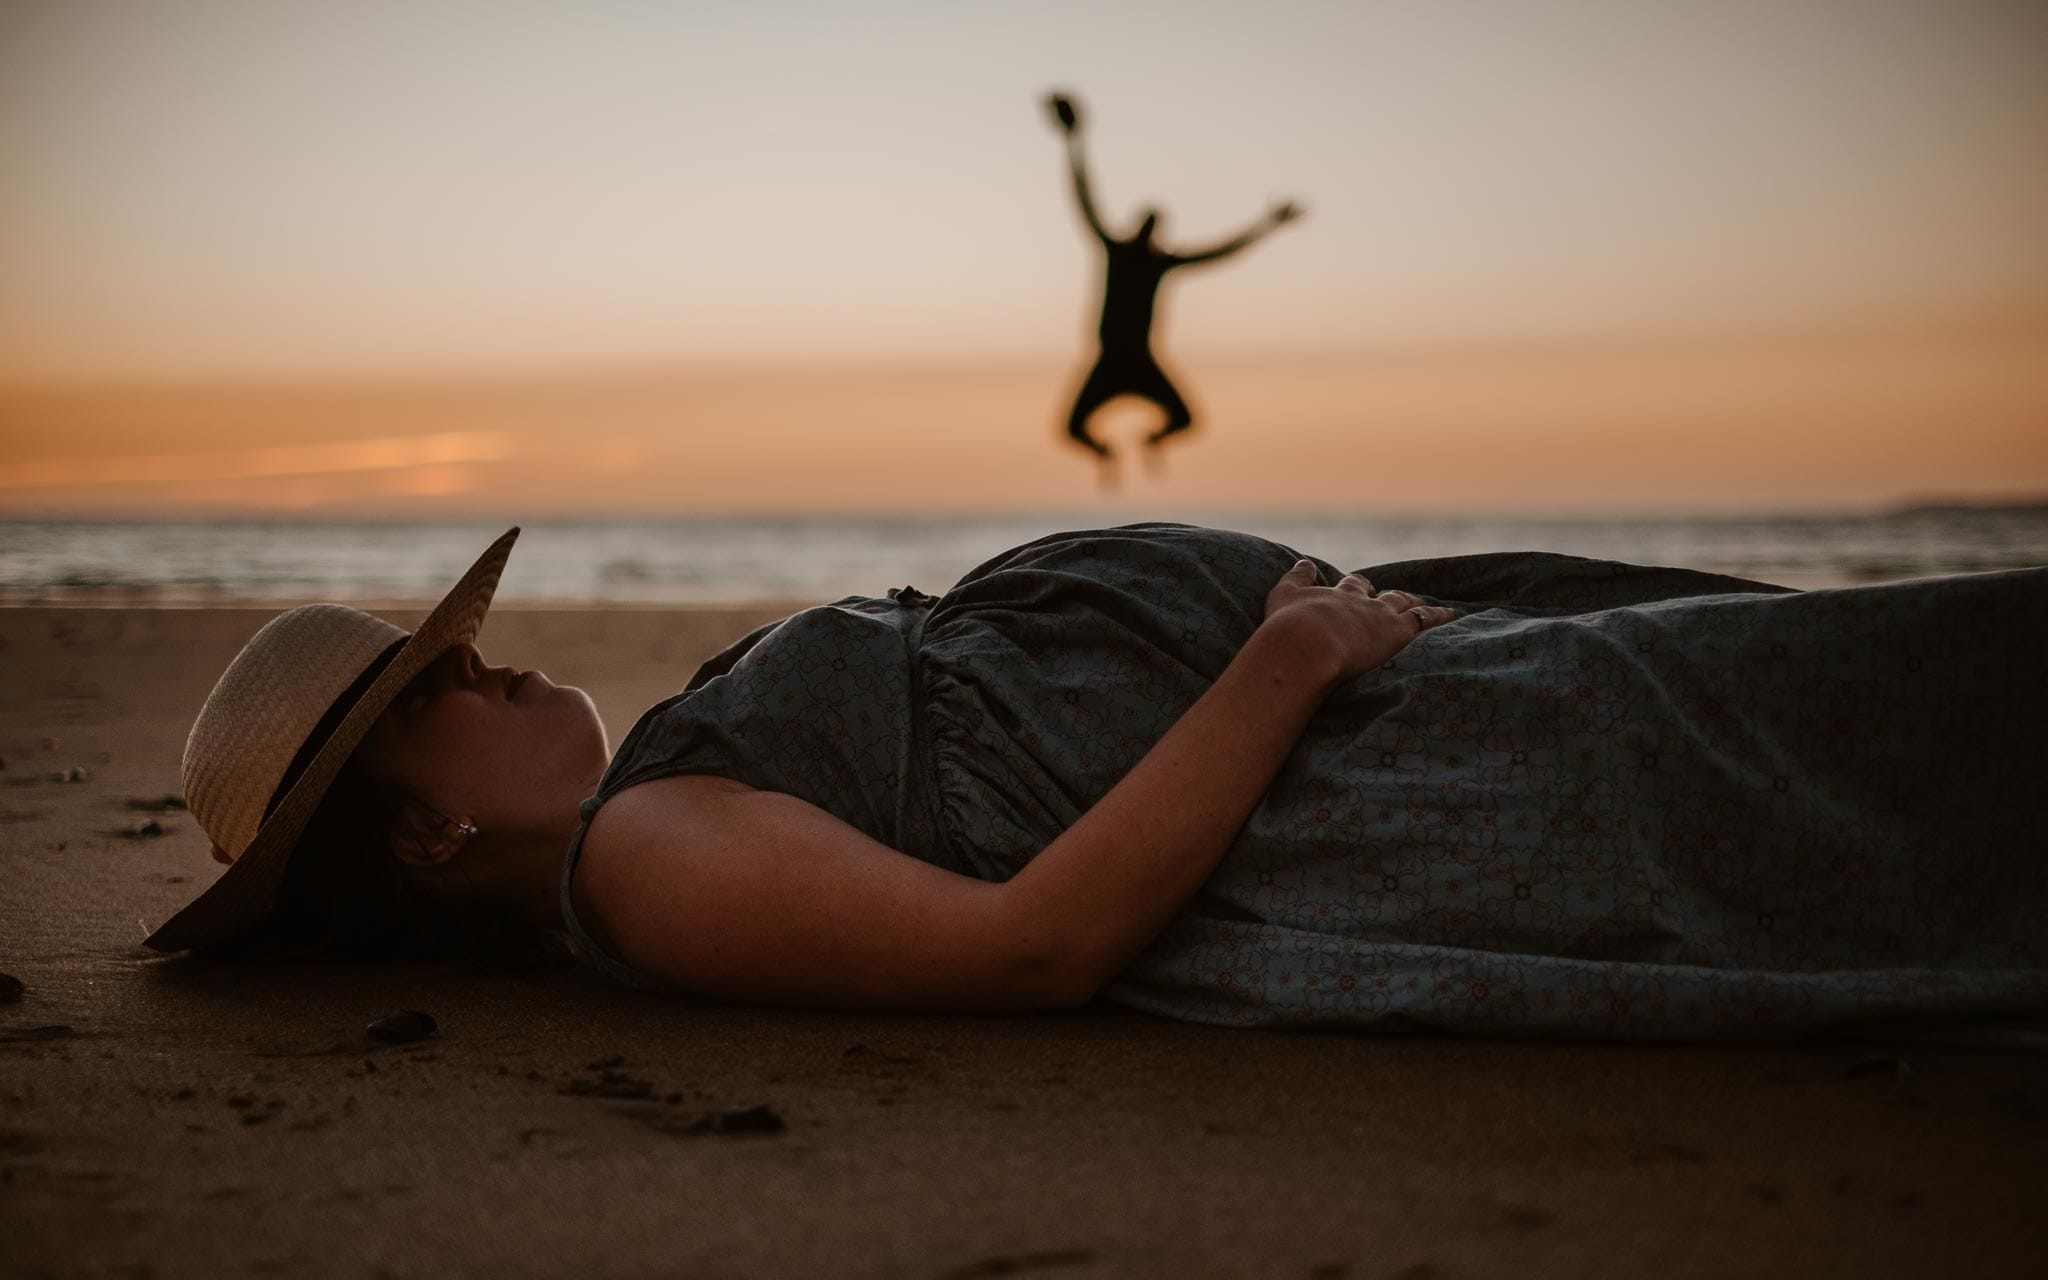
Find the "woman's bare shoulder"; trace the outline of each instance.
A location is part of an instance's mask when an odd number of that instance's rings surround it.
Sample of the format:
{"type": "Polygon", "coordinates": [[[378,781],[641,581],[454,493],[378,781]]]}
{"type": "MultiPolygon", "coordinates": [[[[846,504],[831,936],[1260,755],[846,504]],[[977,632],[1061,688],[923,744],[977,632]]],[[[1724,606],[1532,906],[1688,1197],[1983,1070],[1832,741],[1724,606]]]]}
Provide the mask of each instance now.
{"type": "Polygon", "coordinates": [[[726,820],[725,813],[734,799],[756,789],[717,775],[679,774],[635,784],[608,798],[592,817],[583,838],[571,892],[576,912],[600,942],[617,953],[617,942],[612,925],[619,903],[649,892],[664,871],[665,851],[702,843],[726,820]]]}
{"type": "Polygon", "coordinates": [[[598,812],[599,817],[620,807],[629,813],[650,809],[659,811],[670,806],[721,796],[752,792],[757,789],[736,780],[713,774],[682,773],[653,779],[625,788],[608,799],[598,812]]]}
{"type": "Polygon", "coordinates": [[[597,809],[584,836],[582,860],[604,862],[606,850],[647,846],[649,834],[659,833],[665,845],[686,834],[692,822],[703,822],[734,798],[755,793],[756,789],[735,780],[712,774],[676,774],[635,784],[611,796],[597,809]]]}

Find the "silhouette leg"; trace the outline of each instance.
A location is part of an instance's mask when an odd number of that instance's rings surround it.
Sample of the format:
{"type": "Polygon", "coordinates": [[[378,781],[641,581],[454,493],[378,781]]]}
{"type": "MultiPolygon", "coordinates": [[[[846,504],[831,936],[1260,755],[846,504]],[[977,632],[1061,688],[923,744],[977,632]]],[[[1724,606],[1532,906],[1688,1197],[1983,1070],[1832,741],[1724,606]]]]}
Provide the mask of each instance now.
{"type": "Polygon", "coordinates": [[[1067,431],[1068,437],[1107,462],[1112,456],[1111,450],[1088,433],[1088,421],[1097,410],[1118,394],[1117,381],[1105,362],[1098,362],[1091,371],[1078,393],[1068,420],[1067,431]]]}
{"type": "Polygon", "coordinates": [[[1166,414],[1166,423],[1146,437],[1146,444],[1154,450],[1168,437],[1189,428],[1193,422],[1191,410],[1171,381],[1155,363],[1152,368],[1141,393],[1161,406],[1166,414]]]}

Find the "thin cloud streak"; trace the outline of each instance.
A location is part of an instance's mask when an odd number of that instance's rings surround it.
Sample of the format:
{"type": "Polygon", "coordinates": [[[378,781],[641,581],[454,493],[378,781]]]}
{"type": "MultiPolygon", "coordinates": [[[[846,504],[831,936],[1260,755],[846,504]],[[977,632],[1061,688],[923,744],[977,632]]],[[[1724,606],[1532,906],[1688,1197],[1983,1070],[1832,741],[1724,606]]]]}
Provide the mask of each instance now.
{"type": "MultiPolygon", "coordinates": [[[[111,458],[80,457],[40,460],[0,465],[0,490],[123,484],[249,479],[419,468],[449,468],[457,464],[504,461],[513,455],[508,433],[484,431],[377,437],[352,441],[178,454],[143,455],[111,458]]],[[[450,488],[446,471],[440,471],[433,492],[451,492],[474,486],[465,482],[450,488]]]]}

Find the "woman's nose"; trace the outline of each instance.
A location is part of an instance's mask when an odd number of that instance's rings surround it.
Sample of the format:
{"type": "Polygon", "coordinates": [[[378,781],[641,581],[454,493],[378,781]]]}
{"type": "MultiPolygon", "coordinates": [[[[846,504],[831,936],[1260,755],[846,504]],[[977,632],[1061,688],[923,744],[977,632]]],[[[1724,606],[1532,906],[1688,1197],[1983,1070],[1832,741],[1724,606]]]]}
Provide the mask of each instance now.
{"type": "Polygon", "coordinates": [[[511,678],[513,669],[508,666],[492,666],[483,659],[479,650],[472,645],[464,645],[462,674],[465,683],[473,686],[508,683],[511,678]]]}

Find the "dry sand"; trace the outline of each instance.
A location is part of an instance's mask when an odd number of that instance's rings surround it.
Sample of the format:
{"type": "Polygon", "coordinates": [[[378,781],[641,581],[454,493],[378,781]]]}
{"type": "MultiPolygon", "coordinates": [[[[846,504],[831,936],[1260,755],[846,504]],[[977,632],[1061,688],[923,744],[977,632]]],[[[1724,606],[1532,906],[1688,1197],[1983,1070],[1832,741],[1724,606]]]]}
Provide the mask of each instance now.
{"type": "MultiPolygon", "coordinates": [[[[129,807],[176,791],[183,732],[215,674],[266,614],[234,611],[0,609],[0,968],[27,986],[0,1006],[0,1275],[25,1276],[529,1276],[1278,1277],[2035,1275],[2048,1259],[2048,1056],[1903,1048],[1903,1077],[1878,1044],[1715,1050],[1222,1031],[1109,1010],[1036,1018],[871,1017],[758,1011],[623,991],[578,968],[532,983],[434,968],[304,964],[256,972],[150,955],[138,941],[216,871],[189,815],[129,807]],[[726,1136],[689,1131],[706,1112],[760,1102],[787,1119],[783,1133],[726,1136]],[[440,1033],[418,1045],[377,1048],[362,1032],[372,1017],[407,1007],[432,1012],[440,1033]],[[164,835],[126,834],[153,817],[164,835]]],[[[700,658],[766,615],[759,611],[505,612],[491,618],[486,653],[590,689],[617,741],[642,707],[678,688],[700,658]]]]}

